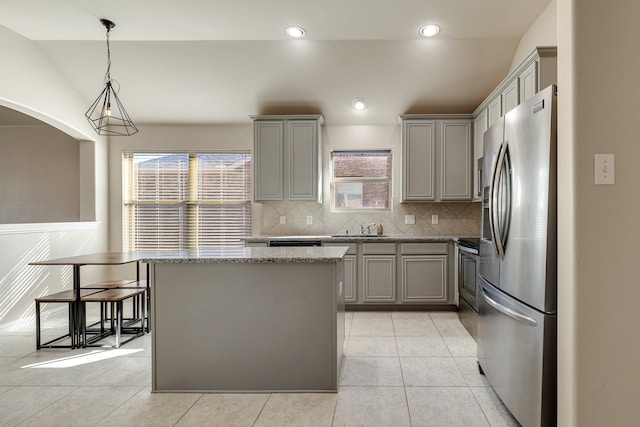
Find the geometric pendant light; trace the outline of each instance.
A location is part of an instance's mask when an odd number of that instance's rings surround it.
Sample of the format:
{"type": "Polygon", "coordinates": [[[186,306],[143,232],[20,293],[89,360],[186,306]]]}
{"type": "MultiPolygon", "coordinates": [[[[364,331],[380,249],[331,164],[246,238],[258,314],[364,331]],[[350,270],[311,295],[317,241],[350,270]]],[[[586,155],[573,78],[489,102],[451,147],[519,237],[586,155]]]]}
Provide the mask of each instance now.
{"type": "Polygon", "coordinates": [[[102,135],[117,136],[128,136],[134,134],[139,131],[133,123],[117,95],[120,88],[119,83],[111,78],[110,73],[111,64],[109,38],[111,29],[115,27],[115,23],[106,19],[100,19],[100,21],[106,28],[107,55],[108,65],[104,80],[105,87],[98,97],[87,111],[85,115],[92,126],[97,133],[102,135]]]}

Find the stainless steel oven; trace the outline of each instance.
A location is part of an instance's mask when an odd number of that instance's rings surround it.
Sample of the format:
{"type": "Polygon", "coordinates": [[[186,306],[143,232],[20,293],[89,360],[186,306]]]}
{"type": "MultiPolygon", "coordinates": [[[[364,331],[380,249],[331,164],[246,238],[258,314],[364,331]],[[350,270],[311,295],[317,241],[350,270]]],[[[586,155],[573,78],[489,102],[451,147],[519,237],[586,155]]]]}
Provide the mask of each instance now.
{"type": "Polygon", "coordinates": [[[472,336],[476,337],[477,333],[478,300],[479,296],[478,286],[479,282],[479,247],[480,243],[479,239],[461,239],[457,241],[458,251],[458,278],[459,300],[459,316],[460,320],[472,336]]]}

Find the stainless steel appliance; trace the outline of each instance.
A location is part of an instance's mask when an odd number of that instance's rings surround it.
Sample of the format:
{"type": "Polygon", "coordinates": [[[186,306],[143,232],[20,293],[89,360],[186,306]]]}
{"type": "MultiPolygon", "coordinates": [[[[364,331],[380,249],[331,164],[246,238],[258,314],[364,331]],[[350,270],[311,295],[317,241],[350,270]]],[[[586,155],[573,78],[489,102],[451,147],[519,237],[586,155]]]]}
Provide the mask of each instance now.
{"type": "Polygon", "coordinates": [[[478,329],[478,361],[496,393],[514,416],[524,426],[556,426],[556,160],[556,87],[550,86],[509,112],[485,133],[484,142],[482,234],[480,248],[479,320],[478,329]]]}
{"type": "Polygon", "coordinates": [[[477,338],[478,308],[477,302],[478,296],[478,265],[479,243],[480,239],[474,239],[464,238],[457,241],[458,253],[458,278],[459,306],[458,315],[461,322],[473,337],[477,338]]]}

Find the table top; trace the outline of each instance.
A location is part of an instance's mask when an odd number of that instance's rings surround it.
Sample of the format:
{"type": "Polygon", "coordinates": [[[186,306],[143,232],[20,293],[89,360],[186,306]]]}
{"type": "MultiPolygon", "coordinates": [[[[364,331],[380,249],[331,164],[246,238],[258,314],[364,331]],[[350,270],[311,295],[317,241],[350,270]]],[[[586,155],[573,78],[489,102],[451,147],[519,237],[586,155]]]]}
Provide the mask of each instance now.
{"type": "Polygon", "coordinates": [[[62,258],[30,262],[29,265],[120,265],[139,261],[141,257],[139,252],[111,252],[109,253],[97,253],[80,255],[62,258]]]}

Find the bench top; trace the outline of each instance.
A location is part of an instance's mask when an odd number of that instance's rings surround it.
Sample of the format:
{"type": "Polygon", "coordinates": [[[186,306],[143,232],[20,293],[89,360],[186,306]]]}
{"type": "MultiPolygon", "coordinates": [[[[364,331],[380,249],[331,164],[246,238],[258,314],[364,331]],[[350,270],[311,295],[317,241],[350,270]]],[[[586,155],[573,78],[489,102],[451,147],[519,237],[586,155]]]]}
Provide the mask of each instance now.
{"type": "Polygon", "coordinates": [[[83,302],[84,301],[103,302],[120,301],[134,296],[143,294],[146,290],[142,288],[130,288],[126,289],[120,288],[116,288],[114,289],[110,289],[90,294],[81,298],[83,302]]]}
{"type": "Polygon", "coordinates": [[[113,288],[117,288],[134,283],[135,283],[135,279],[123,279],[119,280],[106,280],[82,286],[83,289],[98,289],[113,288]]]}
{"type": "MultiPolygon", "coordinates": [[[[75,295],[73,290],[68,290],[35,298],[35,302],[71,302],[75,301],[75,295]]],[[[101,291],[97,289],[81,289],[80,292],[81,297],[85,297],[99,292],[101,291]]]]}

